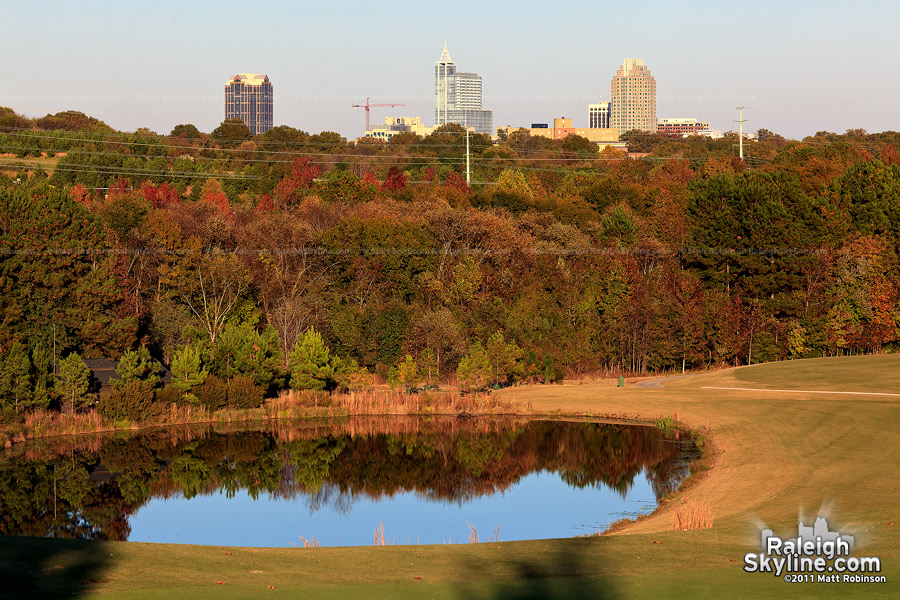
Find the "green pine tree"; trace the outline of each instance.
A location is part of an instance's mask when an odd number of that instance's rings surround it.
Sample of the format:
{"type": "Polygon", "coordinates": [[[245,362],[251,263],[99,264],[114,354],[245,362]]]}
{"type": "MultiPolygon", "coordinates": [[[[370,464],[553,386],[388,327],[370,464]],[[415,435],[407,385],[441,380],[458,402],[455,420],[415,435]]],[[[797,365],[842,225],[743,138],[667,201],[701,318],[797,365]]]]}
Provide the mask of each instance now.
{"type": "Polygon", "coordinates": [[[290,385],[293,389],[304,390],[321,390],[334,381],[336,372],[341,364],[338,358],[333,356],[321,336],[314,328],[310,328],[296,344],[294,349],[289,358],[291,373],[290,385]]]}
{"type": "Polygon", "coordinates": [[[171,370],[173,377],[172,385],[176,389],[183,392],[187,392],[194,387],[203,384],[209,374],[208,370],[203,367],[201,356],[201,351],[199,347],[188,344],[176,351],[172,358],[171,370]]]}
{"type": "Polygon", "coordinates": [[[469,353],[462,358],[457,368],[457,374],[461,387],[464,389],[472,391],[484,388],[490,379],[492,370],[492,365],[487,353],[479,341],[475,341],[472,346],[469,353]]]}
{"type": "Polygon", "coordinates": [[[77,353],[73,352],[60,361],[54,389],[61,395],[64,404],[69,404],[70,412],[74,415],[75,408],[85,406],[92,401],[92,397],[88,392],[90,371],[77,353]]]}
{"type": "Polygon", "coordinates": [[[152,387],[159,383],[158,367],[157,363],[151,356],[146,346],[142,346],[137,350],[129,350],[122,355],[116,370],[118,377],[110,380],[113,387],[117,389],[124,387],[126,383],[134,381],[146,382],[152,387]]]}
{"type": "Polygon", "coordinates": [[[0,405],[5,407],[12,403],[17,414],[23,404],[30,404],[32,390],[31,365],[26,348],[17,340],[3,356],[0,365],[0,405]]]}

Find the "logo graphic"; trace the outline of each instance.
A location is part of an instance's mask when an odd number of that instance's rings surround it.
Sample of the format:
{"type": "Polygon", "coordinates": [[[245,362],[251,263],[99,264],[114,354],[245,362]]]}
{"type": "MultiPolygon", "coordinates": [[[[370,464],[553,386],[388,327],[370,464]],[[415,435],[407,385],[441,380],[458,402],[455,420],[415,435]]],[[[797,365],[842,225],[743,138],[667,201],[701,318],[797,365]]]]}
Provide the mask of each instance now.
{"type": "Polygon", "coordinates": [[[774,534],[771,529],[762,529],[760,538],[762,552],[745,554],[743,570],[749,573],[771,573],[789,583],[881,583],[887,580],[884,575],[861,575],[860,573],[881,573],[880,559],[876,557],[860,557],[850,556],[855,546],[855,536],[830,530],[826,518],[820,515],[811,526],[805,525],[801,517],[798,523],[798,533],[796,538],[784,539],[774,534]]]}

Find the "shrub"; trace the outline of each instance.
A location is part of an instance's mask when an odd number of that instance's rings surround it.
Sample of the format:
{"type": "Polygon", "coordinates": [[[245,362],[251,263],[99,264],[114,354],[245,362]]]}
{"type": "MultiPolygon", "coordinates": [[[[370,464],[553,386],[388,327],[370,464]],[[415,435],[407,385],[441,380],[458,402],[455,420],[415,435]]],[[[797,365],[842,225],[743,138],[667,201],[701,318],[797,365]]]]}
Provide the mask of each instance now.
{"type": "Polygon", "coordinates": [[[231,408],[242,409],[250,409],[257,408],[262,404],[265,397],[265,392],[260,386],[255,383],[253,378],[248,376],[239,376],[231,378],[227,383],[227,406],[231,408]]]}
{"type": "Polygon", "coordinates": [[[226,406],[227,400],[227,388],[225,383],[218,377],[214,375],[208,375],[203,383],[193,388],[192,392],[197,398],[200,404],[206,406],[210,412],[220,409],[226,406]]]}
{"type": "Polygon", "coordinates": [[[97,409],[102,417],[109,420],[128,419],[132,421],[138,421],[146,418],[153,402],[154,396],[153,383],[147,381],[132,380],[121,383],[116,389],[101,394],[97,409]]]}
{"type": "Polygon", "coordinates": [[[165,406],[177,403],[183,399],[184,392],[178,389],[173,386],[169,385],[155,391],[155,402],[161,405],[165,406]]]}

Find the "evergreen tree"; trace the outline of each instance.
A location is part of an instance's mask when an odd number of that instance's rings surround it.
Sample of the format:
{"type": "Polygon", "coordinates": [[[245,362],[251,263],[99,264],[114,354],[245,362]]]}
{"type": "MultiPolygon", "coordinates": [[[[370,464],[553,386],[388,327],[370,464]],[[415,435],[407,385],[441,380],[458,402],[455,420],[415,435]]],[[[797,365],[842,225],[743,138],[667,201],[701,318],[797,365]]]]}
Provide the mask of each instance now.
{"type": "Polygon", "coordinates": [[[111,379],[110,383],[117,389],[121,388],[127,383],[133,381],[139,381],[148,383],[152,389],[159,382],[158,367],[157,363],[151,356],[146,346],[142,346],[137,350],[129,350],[122,355],[116,370],[118,378],[111,379]]]}
{"type": "Polygon", "coordinates": [[[483,389],[490,380],[492,368],[490,359],[487,353],[479,341],[475,341],[468,354],[462,358],[457,368],[457,375],[462,388],[471,391],[483,389]]]}
{"type": "Polygon", "coordinates": [[[75,408],[88,405],[92,400],[92,396],[88,392],[90,371],[77,353],[71,353],[60,361],[56,379],[55,388],[62,398],[63,403],[69,405],[71,414],[74,414],[75,408]]]}
{"type": "Polygon", "coordinates": [[[187,344],[173,355],[171,370],[173,377],[172,385],[180,391],[186,392],[203,383],[209,374],[208,370],[204,368],[202,364],[201,353],[199,346],[194,346],[187,344]]]}
{"type": "Polygon", "coordinates": [[[256,385],[267,390],[279,375],[283,361],[280,338],[273,327],[267,327],[261,334],[249,323],[234,324],[227,323],[217,338],[211,353],[210,371],[226,380],[241,376],[251,377],[256,385]]]}
{"type": "Polygon", "coordinates": [[[341,365],[341,361],[333,356],[321,336],[314,328],[310,328],[296,344],[294,350],[290,356],[291,379],[290,384],[293,389],[304,390],[322,390],[335,381],[335,373],[341,365]]]}
{"type": "Polygon", "coordinates": [[[17,414],[23,404],[30,404],[31,396],[33,390],[31,374],[31,364],[26,350],[20,342],[16,341],[4,355],[0,364],[0,404],[4,407],[12,404],[17,414]]]}
{"type": "Polygon", "coordinates": [[[406,355],[404,360],[390,369],[388,376],[388,383],[393,387],[401,386],[407,391],[411,393],[416,391],[422,379],[420,375],[417,363],[410,355],[406,355]]]}

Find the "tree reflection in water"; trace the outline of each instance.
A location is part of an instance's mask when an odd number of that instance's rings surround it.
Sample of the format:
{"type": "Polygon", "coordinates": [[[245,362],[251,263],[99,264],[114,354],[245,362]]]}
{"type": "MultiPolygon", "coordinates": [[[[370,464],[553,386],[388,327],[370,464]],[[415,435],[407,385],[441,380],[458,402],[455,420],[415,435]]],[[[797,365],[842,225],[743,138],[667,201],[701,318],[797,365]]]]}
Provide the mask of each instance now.
{"type": "Polygon", "coordinates": [[[129,517],[151,499],[245,492],[254,498],[302,499],[311,511],[328,508],[347,513],[358,498],[377,499],[411,491],[428,499],[457,503],[505,491],[531,472],[551,471],[573,487],[606,486],[624,496],[638,474],[646,471],[657,499],[677,488],[687,473],[687,461],[695,451],[692,444],[679,443],[656,428],[612,423],[511,419],[353,418],[292,425],[280,422],[253,430],[184,428],[135,434],[56,440],[8,451],[0,468],[0,534],[122,540],[130,535],[129,517]]]}

